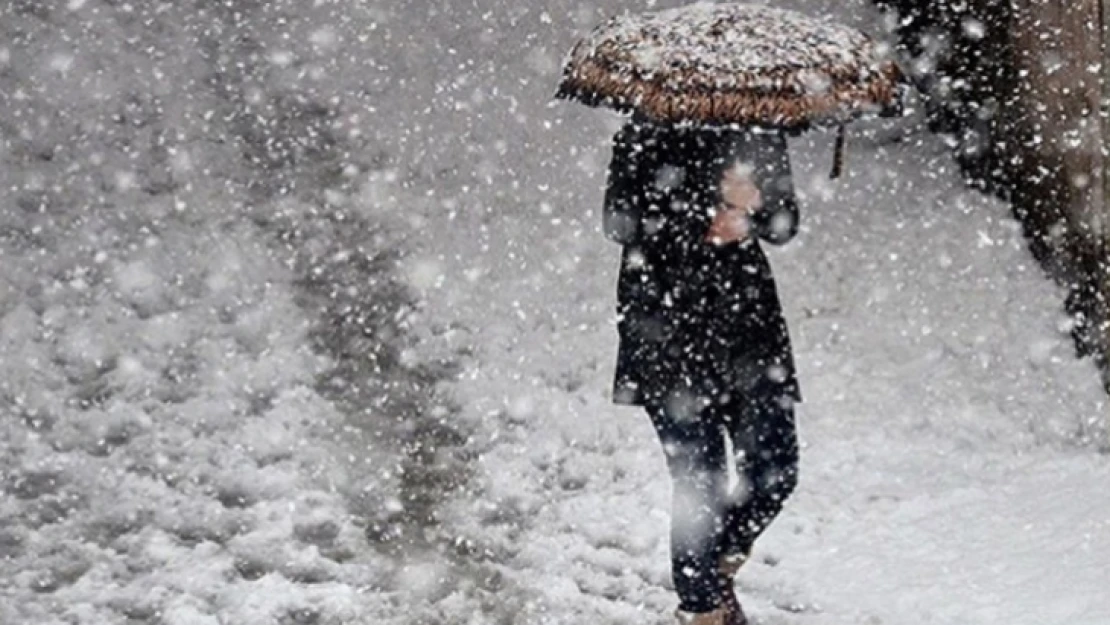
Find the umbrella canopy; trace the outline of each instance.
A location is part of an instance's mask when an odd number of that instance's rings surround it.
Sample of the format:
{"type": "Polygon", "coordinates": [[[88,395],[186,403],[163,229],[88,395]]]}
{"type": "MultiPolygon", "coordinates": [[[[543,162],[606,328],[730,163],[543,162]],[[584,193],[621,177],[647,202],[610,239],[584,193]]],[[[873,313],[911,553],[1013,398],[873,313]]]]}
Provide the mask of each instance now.
{"type": "Polygon", "coordinates": [[[703,3],[651,13],[619,15],[598,26],[573,48],[567,60],[557,97],[576,99],[590,105],[604,105],[623,111],[636,111],[659,122],[738,123],[790,128],[842,123],[868,112],[888,114],[899,109],[902,75],[894,62],[884,57],[871,39],[855,29],[810,18],[797,12],[754,5],[703,3]]]}

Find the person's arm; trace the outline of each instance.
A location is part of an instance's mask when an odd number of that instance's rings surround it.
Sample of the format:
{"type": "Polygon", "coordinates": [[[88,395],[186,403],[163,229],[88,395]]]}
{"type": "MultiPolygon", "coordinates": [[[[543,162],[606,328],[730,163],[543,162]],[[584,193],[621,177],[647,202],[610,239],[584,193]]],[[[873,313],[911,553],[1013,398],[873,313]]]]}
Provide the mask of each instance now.
{"type": "Polygon", "coordinates": [[[751,215],[751,230],[760,238],[774,245],[782,245],[790,241],[799,231],[800,214],[794,189],[791,169],[785,136],[779,135],[771,135],[768,142],[760,147],[767,152],[761,155],[758,177],[763,200],[761,206],[751,215]]]}
{"type": "Polygon", "coordinates": [[[718,212],[710,232],[716,232],[724,242],[746,239],[752,235],[775,245],[783,245],[797,234],[800,217],[792,183],[792,177],[785,137],[780,134],[763,134],[748,137],[734,136],[723,144],[721,159],[725,164],[718,190],[724,209],[718,212]]]}
{"type": "Polygon", "coordinates": [[[637,134],[630,123],[618,132],[614,138],[603,207],[603,232],[606,238],[614,242],[626,245],[638,243],[642,236],[642,204],[644,189],[640,188],[638,170],[638,151],[642,150],[642,146],[637,145],[637,134]]]}

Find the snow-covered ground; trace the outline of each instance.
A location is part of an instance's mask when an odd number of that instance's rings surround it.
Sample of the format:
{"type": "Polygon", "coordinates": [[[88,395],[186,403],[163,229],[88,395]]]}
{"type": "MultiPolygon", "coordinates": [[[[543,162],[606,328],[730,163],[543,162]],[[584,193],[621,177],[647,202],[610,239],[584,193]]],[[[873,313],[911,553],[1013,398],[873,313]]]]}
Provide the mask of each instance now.
{"type": "MultiPolygon", "coordinates": [[[[38,34],[0,53],[0,87],[33,75],[35,88],[0,115],[4,144],[0,286],[0,624],[252,625],[268,623],[482,624],[667,623],[672,606],[666,543],[669,489],[660,451],[643,413],[608,402],[615,347],[614,291],[618,250],[600,235],[600,197],[614,115],[549,101],[563,49],[618,2],[477,3],[280,3],[230,16],[192,14],[186,3],[153,21],[133,20],[118,2],[52,3],[44,15],[26,5],[5,27],[38,34]],[[145,82],[121,71],[117,83],[75,86],[65,78],[135,64],[144,43],[126,39],[154,22],[165,55],[160,93],[170,112],[143,98],[145,82]],[[98,123],[121,112],[141,121],[111,126],[111,141],[97,142],[98,123]],[[405,250],[396,274],[417,298],[414,310],[390,275],[394,247],[405,250]],[[288,150],[331,161],[304,172],[286,162],[288,150]],[[239,39],[206,30],[204,19],[230,20],[239,39]],[[171,150],[156,149],[159,128],[179,131],[171,150]],[[91,105],[75,95],[94,86],[108,94],[91,105]],[[221,85],[202,82],[215,68],[224,73],[221,85]]],[[[770,252],[795,344],[805,401],[798,409],[803,453],[800,487],[739,581],[756,624],[1104,625],[1110,621],[1109,409],[1093,365],[1073,359],[1059,291],[1041,276],[1004,205],[963,189],[941,140],[914,131],[911,121],[852,134],[845,178],[828,182],[831,136],[805,136],[792,144],[804,229],[794,243],[770,252]]],[[[797,1],[788,5],[869,24],[859,3],[797,1]]]]}

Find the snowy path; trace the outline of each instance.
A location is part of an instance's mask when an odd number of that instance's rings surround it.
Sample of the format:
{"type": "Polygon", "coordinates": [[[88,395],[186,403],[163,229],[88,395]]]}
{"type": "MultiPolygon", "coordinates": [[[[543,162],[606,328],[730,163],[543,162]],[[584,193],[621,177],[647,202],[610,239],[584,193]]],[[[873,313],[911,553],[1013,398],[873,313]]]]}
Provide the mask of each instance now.
{"type": "MultiPolygon", "coordinates": [[[[801,485],[786,512],[757,547],[757,560],[741,577],[740,586],[758,623],[1081,623],[1094,625],[1109,620],[1110,502],[1104,495],[1110,461],[1093,448],[1105,425],[1107,406],[1090,363],[1076,362],[1058,312],[1060,295],[1033,264],[1004,205],[960,188],[940,141],[915,134],[906,145],[877,146],[862,137],[853,143],[848,178],[834,186],[824,180],[827,136],[794,144],[798,182],[804,194],[804,229],[795,244],[771,252],[796,344],[806,403],[799,408],[803,455],[801,485]]],[[[428,309],[455,319],[457,330],[436,340],[474,348],[472,366],[455,389],[490,437],[484,451],[485,495],[460,507],[457,518],[488,548],[517,592],[528,622],[666,622],[674,600],[669,591],[666,535],[669,488],[653,432],[639,410],[610,406],[607,397],[615,349],[612,309],[617,250],[596,230],[596,210],[567,206],[549,216],[502,214],[483,223],[482,211],[463,211],[432,237],[443,286],[427,291],[428,309]]]]}

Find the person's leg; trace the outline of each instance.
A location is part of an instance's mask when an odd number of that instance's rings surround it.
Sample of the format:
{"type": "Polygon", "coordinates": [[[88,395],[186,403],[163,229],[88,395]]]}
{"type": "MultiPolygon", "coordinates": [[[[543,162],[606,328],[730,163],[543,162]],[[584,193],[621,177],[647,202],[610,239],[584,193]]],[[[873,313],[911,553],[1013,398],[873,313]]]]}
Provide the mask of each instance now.
{"type": "Polygon", "coordinates": [[[720,409],[733,444],[737,469],[740,475],[740,492],[733,494],[727,514],[721,546],[722,554],[741,558],[736,564],[749,554],[755,541],[781,511],[785,501],[796,487],[798,472],[798,452],[793,405],[790,399],[779,394],[766,393],[753,398],[746,406],[720,409]]]}
{"type": "Polygon", "coordinates": [[[645,407],[660,438],[672,480],[673,491],[671,531],[672,576],[682,612],[694,614],[711,612],[721,606],[717,579],[717,563],[724,521],[727,476],[726,454],[723,434],[718,424],[704,415],[667,409],[666,405],[650,405],[645,407]]]}

